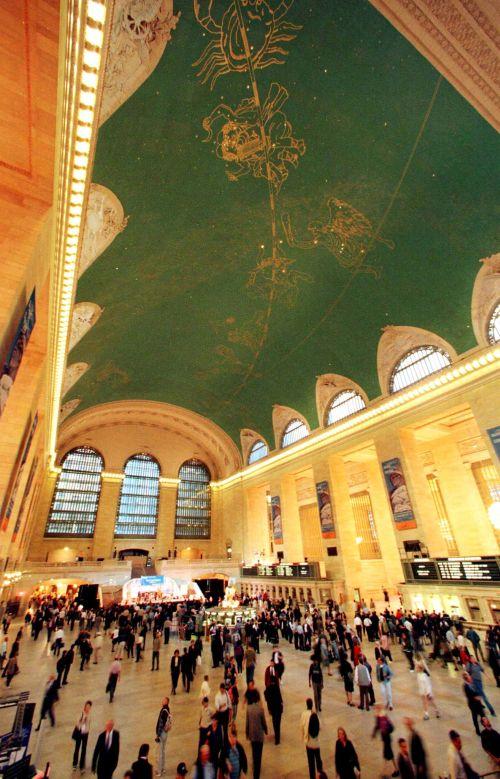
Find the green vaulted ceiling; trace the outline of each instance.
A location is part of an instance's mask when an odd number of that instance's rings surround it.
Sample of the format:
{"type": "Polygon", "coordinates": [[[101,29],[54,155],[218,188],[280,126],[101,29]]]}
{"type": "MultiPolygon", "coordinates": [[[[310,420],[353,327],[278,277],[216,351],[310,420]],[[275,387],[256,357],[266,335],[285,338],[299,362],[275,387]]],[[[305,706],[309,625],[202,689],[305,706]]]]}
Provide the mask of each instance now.
{"type": "Polygon", "coordinates": [[[435,331],[461,352],[475,345],[470,316],[471,294],[480,259],[496,251],[496,132],[366,0],[276,0],[200,3],[202,10],[213,6],[212,16],[197,20],[191,1],[180,2],[181,18],[157,68],[142,86],[100,129],[93,180],[112,190],[121,199],[129,225],[79,281],[77,301],[94,301],[105,309],[99,321],[71,353],[70,362],[87,361],[92,367],[66,398],[81,397],[80,408],[119,399],[152,399],[180,405],[212,418],[237,441],[241,427],[253,427],[272,440],[271,413],[275,402],[296,408],[316,427],[315,382],[318,375],[332,371],[353,378],[372,397],[379,395],[375,355],[382,328],[387,324],[412,325],[435,331]]]}

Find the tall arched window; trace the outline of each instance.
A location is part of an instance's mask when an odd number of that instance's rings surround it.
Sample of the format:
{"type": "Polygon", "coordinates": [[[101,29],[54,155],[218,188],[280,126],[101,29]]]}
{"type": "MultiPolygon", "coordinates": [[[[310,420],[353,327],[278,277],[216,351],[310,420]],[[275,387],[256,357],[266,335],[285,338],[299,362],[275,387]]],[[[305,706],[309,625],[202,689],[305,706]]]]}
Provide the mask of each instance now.
{"type": "Polygon", "coordinates": [[[334,397],[329,406],[327,420],[328,425],[338,422],[364,409],[366,405],[362,397],[354,390],[343,390],[334,397]]]}
{"type": "Polygon", "coordinates": [[[160,469],[158,464],[154,458],[146,454],[136,454],[128,459],[125,466],[115,527],[115,537],[155,537],[157,524],[159,499],[159,485],[160,469]]]}
{"type": "Polygon", "coordinates": [[[281,448],[284,448],[292,444],[309,435],[309,430],[303,421],[299,419],[292,419],[286,426],[283,432],[281,443],[281,448]]]}
{"type": "Polygon", "coordinates": [[[93,449],[83,446],[74,449],[67,453],[61,462],[61,472],[58,477],[45,532],[45,536],[76,536],[93,537],[101,487],[101,475],[103,467],[103,458],[93,449]]]}
{"type": "Polygon", "coordinates": [[[389,390],[393,393],[416,383],[422,379],[447,367],[451,364],[450,356],[442,349],[438,347],[430,345],[420,346],[406,353],[399,361],[394,368],[391,376],[389,390]]]}
{"type": "Polygon", "coordinates": [[[249,452],[248,459],[248,463],[249,465],[267,456],[269,452],[267,444],[262,440],[256,440],[253,444],[249,452]]]}
{"type": "Polygon", "coordinates": [[[495,307],[490,318],[488,326],[488,339],[491,344],[500,343],[500,302],[498,302],[495,307]]]}
{"type": "Polygon", "coordinates": [[[210,473],[205,464],[195,458],[185,462],[179,469],[179,482],[177,494],[175,525],[175,538],[194,539],[210,538],[211,532],[211,500],[210,473]]]}

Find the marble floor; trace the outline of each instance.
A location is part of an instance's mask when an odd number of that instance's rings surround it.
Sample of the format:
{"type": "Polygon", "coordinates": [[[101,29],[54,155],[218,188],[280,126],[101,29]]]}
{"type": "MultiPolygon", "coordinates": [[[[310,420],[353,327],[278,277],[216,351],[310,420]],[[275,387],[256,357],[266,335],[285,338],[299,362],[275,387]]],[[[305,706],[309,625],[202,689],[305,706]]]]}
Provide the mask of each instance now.
{"type": "MultiPolygon", "coordinates": [[[[170,692],[169,661],[174,649],[181,644],[175,639],[162,648],[159,672],[150,672],[151,644],[149,635],[144,660],[138,663],[125,659],[114,702],[110,705],[105,689],[111,656],[109,643],[105,646],[104,661],[81,672],[76,660],[69,675],[69,684],[61,690],[60,700],[56,707],[56,727],[44,722],[39,733],[33,733],[30,747],[39,767],[51,761],[51,779],[72,778],[71,762],[73,746],[71,734],[84,702],[89,697],[93,702],[91,729],[89,741],[88,766],[97,736],[107,719],[113,718],[121,736],[120,762],[114,779],[120,779],[136,757],[141,742],[149,742],[155,756],[154,729],[162,697],[170,692]]],[[[391,715],[395,726],[393,741],[397,750],[397,738],[406,735],[403,723],[404,716],[414,716],[428,751],[433,777],[446,774],[447,731],[452,727],[462,733],[464,753],[478,773],[489,770],[489,763],[473,730],[469,712],[465,706],[460,677],[452,678],[446,669],[432,665],[431,670],[435,696],[441,711],[441,718],[423,721],[420,702],[416,694],[416,680],[397,647],[394,652],[393,672],[394,710],[391,715]]],[[[281,777],[291,779],[308,776],[305,751],[299,735],[299,719],[309,692],[307,681],[310,654],[296,652],[292,646],[281,642],[286,664],[283,689],[284,709],[281,744],[276,747],[271,735],[264,745],[262,779],[281,777]]],[[[324,769],[330,779],[335,776],[333,758],[337,727],[342,725],[357,748],[364,778],[383,776],[382,747],[380,740],[371,740],[374,714],[346,706],[343,685],[336,674],[325,678],[320,738],[324,769]]],[[[191,694],[181,691],[171,700],[174,723],[168,739],[166,776],[173,779],[177,763],[183,759],[191,769],[196,756],[199,694],[203,673],[209,674],[213,697],[222,678],[222,669],[212,670],[210,651],[207,643],[191,694]]],[[[30,690],[32,699],[39,704],[44,686],[55,665],[55,659],[47,653],[44,633],[35,644],[28,635],[21,640],[20,674],[14,678],[10,690],[15,691],[30,690]]],[[[270,647],[262,641],[256,676],[257,686],[263,691],[264,670],[270,655],[270,647]]],[[[496,689],[491,673],[486,671],[486,689],[492,703],[500,712],[500,690],[496,689]]],[[[242,742],[245,746],[245,713],[241,704],[237,721],[242,742]]],[[[369,658],[373,659],[373,645],[367,644],[365,650],[369,658]]],[[[243,679],[239,686],[241,694],[244,689],[243,679]]],[[[11,628],[12,639],[16,625],[11,628]]]]}

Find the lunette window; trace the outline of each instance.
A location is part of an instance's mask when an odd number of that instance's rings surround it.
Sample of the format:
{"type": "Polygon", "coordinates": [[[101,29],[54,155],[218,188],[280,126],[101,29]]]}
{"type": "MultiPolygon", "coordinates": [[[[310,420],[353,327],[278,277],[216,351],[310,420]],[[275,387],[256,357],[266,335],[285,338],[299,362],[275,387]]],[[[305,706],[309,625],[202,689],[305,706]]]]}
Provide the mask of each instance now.
{"type": "Polygon", "coordinates": [[[58,476],[44,536],[74,536],[93,537],[101,489],[101,475],[103,467],[103,458],[93,449],[82,446],[74,449],[67,453],[61,463],[61,472],[58,476]]]}
{"type": "Polygon", "coordinates": [[[269,452],[268,447],[263,440],[258,440],[253,443],[248,456],[248,463],[249,465],[267,456],[269,452]]]}
{"type": "Polygon", "coordinates": [[[179,470],[179,481],[177,493],[175,525],[175,538],[197,539],[210,538],[211,532],[211,500],[210,473],[205,464],[195,458],[183,463],[179,470]]]}
{"type": "Polygon", "coordinates": [[[308,436],[309,434],[309,430],[303,421],[299,419],[292,419],[286,426],[282,436],[281,444],[281,448],[284,448],[308,436]]]}
{"type": "Polygon", "coordinates": [[[390,392],[394,393],[416,383],[422,379],[451,365],[451,360],[448,354],[442,349],[438,347],[430,345],[424,345],[411,350],[402,357],[393,370],[390,381],[390,392]]]}
{"type": "Polygon", "coordinates": [[[500,302],[498,302],[495,307],[489,321],[488,328],[488,339],[491,344],[500,343],[500,302]]]}
{"type": "Polygon", "coordinates": [[[338,422],[364,409],[366,405],[362,397],[355,390],[343,390],[334,397],[329,407],[327,421],[328,425],[338,422]]]}
{"type": "Polygon", "coordinates": [[[156,537],[159,499],[159,485],[160,469],[156,460],[148,454],[136,454],[127,460],[124,470],[124,477],[121,488],[119,504],[115,527],[115,537],[156,537]]]}

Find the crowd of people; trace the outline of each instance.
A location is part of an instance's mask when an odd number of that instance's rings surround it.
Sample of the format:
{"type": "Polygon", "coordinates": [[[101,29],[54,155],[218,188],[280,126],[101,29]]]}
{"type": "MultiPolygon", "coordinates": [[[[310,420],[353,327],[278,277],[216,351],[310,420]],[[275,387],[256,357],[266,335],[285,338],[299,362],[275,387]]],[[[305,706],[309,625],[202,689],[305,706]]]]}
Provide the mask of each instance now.
{"type": "MultiPolygon", "coordinates": [[[[169,735],[176,725],[172,698],[181,691],[199,699],[197,758],[190,770],[180,754],[175,779],[189,775],[198,779],[236,779],[247,774],[259,779],[266,736],[272,733],[276,747],[280,742],[284,706],[285,642],[292,652],[306,653],[308,670],[304,683],[304,708],[296,728],[305,750],[304,774],[314,779],[336,776],[340,779],[355,779],[363,769],[363,752],[348,734],[349,717],[346,711],[346,727],[338,727],[334,749],[334,764],[326,766],[321,754],[322,706],[332,687],[325,685],[326,676],[336,676],[343,686],[346,705],[368,712],[373,708],[374,720],[367,722],[367,731],[381,743],[381,768],[384,774],[410,779],[430,777],[429,755],[413,709],[404,720],[404,733],[396,738],[391,712],[406,703],[394,700],[392,685],[395,673],[392,654],[402,652],[414,677],[415,695],[421,699],[423,720],[441,715],[431,682],[431,666],[441,665],[456,679],[461,675],[464,705],[470,710],[472,725],[494,770],[500,770],[500,736],[485,713],[496,716],[484,686],[485,665],[491,669],[496,685],[500,687],[500,627],[490,627],[483,641],[477,631],[444,614],[389,611],[378,614],[361,603],[351,624],[335,602],[319,607],[263,598],[253,603],[256,618],[232,626],[213,623],[201,602],[118,605],[88,609],[64,599],[34,598],[10,646],[10,618],[0,606],[2,624],[1,665],[7,687],[19,668],[18,659],[23,636],[29,633],[33,641],[45,640],[54,658],[54,671],[47,681],[40,708],[37,729],[47,720],[55,728],[57,703],[74,667],[84,672],[91,664],[109,663],[105,689],[111,703],[119,690],[123,662],[138,663],[151,659],[151,673],[160,669],[161,649],[175,636],[175,647],[169,659],[170,688],[161,701],[154,736],[156,745],[141,743],[136,760],[124,776],[130,779],[147,779],[165,774],[169,735]],[[209,676],[201,671],[206,622],[212,665],[222,673],[216,690],[211,690],[209,676]],[[256,677],[257,664],[264,667],[260,685],[256,677]],[[267,655],[263,664],[258,655],[267,655]]],[[[89,765],[100,779],[113,779],[120,757],[120,735],[111,717],[96,740],[89,765]]],[[[91,728],[92,700],[88,696],[70,734],[74,742],[72,768],[84,772],[87,767],[87,747],[91,728]]],[[[463,750],[459,732],[449,730],[448,767],[450,779],[471,779],[478,775],[463,750]]]]}

